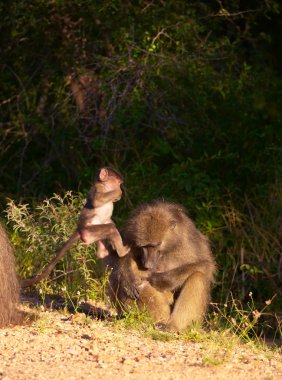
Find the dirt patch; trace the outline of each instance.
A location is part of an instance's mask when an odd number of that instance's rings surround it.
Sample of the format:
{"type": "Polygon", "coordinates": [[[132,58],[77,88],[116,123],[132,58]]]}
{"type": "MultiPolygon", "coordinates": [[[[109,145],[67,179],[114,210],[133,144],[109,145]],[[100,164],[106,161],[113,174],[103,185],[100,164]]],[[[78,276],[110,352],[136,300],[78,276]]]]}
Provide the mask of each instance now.
{"type": "Polygon", "coordinates": [[[257,353],[246,345],[239,345],[227,351],[224,347],[219,347],[211,351],[209,347],[202,343],[181,340],[161,341],[140,332],[109,321],[91,320],[83,315],[78,314],[72,317],[68,314],[56,311],[41,311],[37,320],[29,326],[18,326],[0,330],[0,380],[17,379],[21,380],[34,379],[80,379],[155,379],[223,379],[282,379],[282,353],[269,354],[262,352],[257,353]]]}

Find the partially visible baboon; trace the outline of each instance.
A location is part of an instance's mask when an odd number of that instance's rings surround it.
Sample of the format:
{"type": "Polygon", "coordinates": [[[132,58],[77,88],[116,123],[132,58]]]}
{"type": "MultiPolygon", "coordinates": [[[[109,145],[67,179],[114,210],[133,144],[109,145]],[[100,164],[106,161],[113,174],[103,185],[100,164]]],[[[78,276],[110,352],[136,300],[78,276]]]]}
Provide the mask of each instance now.
{"type": "Polygon", "coordinates": [[[7,325],[13,324],[20,323],[22,319],[22,315],[18,309],[17,310],[17,305],[19,301],[19,286],[16,274],[15,267],[15,262],[12,247],[9,240],[7,235],[4,229],[0,223],[0,327],[9,326],[7,325]]]}
{"type": "Polygon", "coordinates": [[[40,274],[32,278],[21,281],[21,287],[23,288],[34,285],[41,281],[43,278],[47,277],[73,244],[73,243],[81,238],[84,243],[89,244],[97,241],[97,254],[98,258],[102,258],[108,255],[108,251],[103,240],[108,238],[114,246],[118,255],[123,256],[128,253],[129,248],[124,246],[118,230],[112,220],[113,203],[121,199],[122,191],[120,187],[123,182],[121,175],[116,170],[106,167],[100,169],[94,182],[88,194],[87,201],[79,216],[77,228],[55,257],[40,274]]]}
{"type": "Polygon", "coordinates": [[[104,267],[110,270],[109,283],[107,289],[108,296],[115,307],[119,316],[122,316],[125,311],[136,301],[138,307],[142,310],[145,305],[150,315],[153,319],[156,322],[165,324],[169,319],[171,311],[171,306],[173,302],[173,292],[169,291],[159,291],[155,288],[146,280],[149,274],[149,271],[143,268],[142,265],[138,265],[134,257],[134,252],[133,250],[126,256],[122,258],[118,258],[116,254],[110,246],[109,249],[110,255],[104,258],[103,261],[104,267]]]}
{"type": "Polygon", "coordinates": [[[210,291],[216,270],[215,262],[211,252],[208,240],[195,226],[181,205],[161,200],[157,200],[139,206],[131,215],[125,228],[124,239],[131,247],[130,255],[120,258],[113,254],[104,260],[106,265],[113,269],[109,279],[109,295],[117,307],[119,312],[135,299],[140,307],[145,304],[154,320],[165,325],[166,329],[173,331],[183,330],[194,322],[201,322],[204,316],[210,299],[210,291]]]}

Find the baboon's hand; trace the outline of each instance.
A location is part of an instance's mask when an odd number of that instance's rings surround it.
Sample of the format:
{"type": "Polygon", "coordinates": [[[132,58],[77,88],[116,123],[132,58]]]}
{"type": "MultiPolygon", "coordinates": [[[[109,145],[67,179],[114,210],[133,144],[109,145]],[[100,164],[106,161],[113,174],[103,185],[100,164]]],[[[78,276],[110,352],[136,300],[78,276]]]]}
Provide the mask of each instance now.
{"type": "Polygon", "coordinates": [[[138,285],[139,285],[137,280],[134,275],[131,271],[128,271],[127,273],[119,278],[119,288],[124,290],[125,294],[130,298],[134,300],[139,299],[139,294],[138,285]]]}
{"type": "Polygon", "coordinates": [[[138,284],[135,282],[126,282],[124,285],[124,289],[126,294],[129,298],[134,299],[134,300],[139,299],[139,293],[138,284]]]}
{"type": "Polygon", "coordinates": [[[173,286],[172,281],[173,279],[170,278],[168,274],[168,272],[163,272],[161,273],[153,273],[148,277],[148,281],[149,281],[151,285],[157,289],[164,290],[171,290],[173,286]]]}
{"type": "Polygon", "coordinates": [[[122,190],[120,189],[119,188],[116,192],[115,196],[113,200],[113,202],[116,202],[120,200],[122,196],[122,190]]]}

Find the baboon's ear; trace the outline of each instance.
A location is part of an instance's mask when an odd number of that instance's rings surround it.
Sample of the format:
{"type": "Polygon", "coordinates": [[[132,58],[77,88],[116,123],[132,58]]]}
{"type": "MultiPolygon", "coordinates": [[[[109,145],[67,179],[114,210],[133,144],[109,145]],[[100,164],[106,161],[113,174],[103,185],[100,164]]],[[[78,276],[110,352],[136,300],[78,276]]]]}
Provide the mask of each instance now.
{"type": "Polygon", "coordinates": [[[108,170],[106,168],[102,168],[100,171],[99,176],[99,180],[101,181],[105,181],[108,177],[108,170]]]}
{"type": "Polygon", "coordinates": [[[169,226],[170,229],[173,230],[174,230],[177,224],[175,220],[171,220],[169,226]]]}

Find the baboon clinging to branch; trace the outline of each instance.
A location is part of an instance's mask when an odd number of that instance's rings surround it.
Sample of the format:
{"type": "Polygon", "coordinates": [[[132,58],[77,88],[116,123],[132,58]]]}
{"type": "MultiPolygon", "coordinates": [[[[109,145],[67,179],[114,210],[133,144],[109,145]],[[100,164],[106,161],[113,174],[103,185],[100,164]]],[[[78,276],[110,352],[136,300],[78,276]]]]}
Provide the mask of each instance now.
{"type": "Polygon", "coordinates": [[[17,305],[19,301],[19,286],[16,274],[15,267],[15,262],[12,250],[12,247],[5,231],[0,223],[0,327],[7,326],[11,324],[20,323],[22,319],[22,313],[17,309],[17,305]]]}
{"type": "Polygon", "coordinates": [[[208,240],[195,226],[181,205],[165,201],[157,200],[140,206],[133,212],[126,225],[124,236],[126,243],[131,246],[130,254],[122,258],[112,254],[104,260],[106,265],[113,268],[109,280],[109,294],[112,300],[117,306],[119,312],[135,299],[139,306],[146,305],[154,321],[163,323],[167,330],[176,331],[183,330],[193,322],[201,321],[205,314],[210,298],[210,291],[216,270],[215,262],[211,252],[208,240]]]}

